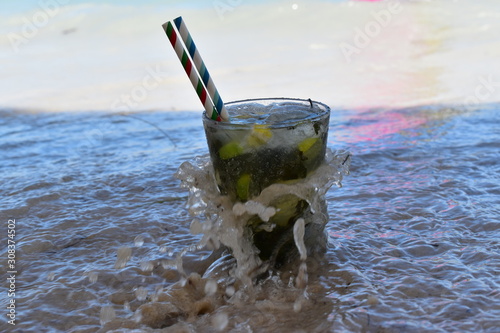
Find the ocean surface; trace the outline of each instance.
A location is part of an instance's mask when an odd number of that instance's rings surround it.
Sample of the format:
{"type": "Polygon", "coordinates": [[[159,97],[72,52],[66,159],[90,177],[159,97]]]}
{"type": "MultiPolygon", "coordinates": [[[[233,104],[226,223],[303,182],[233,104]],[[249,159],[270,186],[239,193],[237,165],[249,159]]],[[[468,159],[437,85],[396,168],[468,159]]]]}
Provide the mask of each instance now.
{"type": "MultiPolygon", "coordinates": [[[[287,285],[262,285],[267,296],[255,302],[219,305],[207,314],[178,319],[192,332],[217,332],[212,318],[226,314],[229,321],[223,332],[436,332],[497,332],[500,318],[499,238],[500,194],[499,152],[500,104],[489,104],[471,110],[449,106],[426,106],[402,109],[333,109],[331,117],[329,148],[348,149],[353,154],[350,175],[344,178],[342,188],[332,188],[327,194],[329,248],[321,264],[309,266],[308,301],[298,313],[292,310],[296,295],[286,296],[287,285]]],[[[127,332],[135,310],[161,290],[166,290],[182,278],[161,262],[171,260],[199,239],[189,231],[191,219],[186,210],[187,194],[174,175],[181,163],[208,154],[199,112],[143,112],[126,115],[105,113],[31,113],[3,110],[1,114],[2,186],[1,217],[6,228],[7,219],[15,219],[17,248],[16,257],[18,274],[16,280],[17,323],[15,332],[95,332],[101,327],[102,309],[112,309],[120,322],[114,324],[118,332],[127,332]],[[124,268],[115,268],[120,248],[131,249],[124,268]]],[[[189,271],[204,270],[203,260],[208,252],[195,250],[184,259],[189,271]]],[[[140,325],[141,332],[154,331],[140,325]]],[[[2,330],[11,328],[3,321],[2,330]]],[[[7,270],[3,259],[2,270],[7,270]]]]}
{"type": "Polygon", "coordinates": [[[1,256],[1,332],[498,332],[500,325],[500,103],[499,40],[500,2],[444,1],[358,2],[345,1],[219,2],[170,1],[120,2],[53,1],[58,5],[47,11],[43,1],[1,2],[0,55],[4,63],[0,83],[0,183],[1,256]],[[296,286],[299,267],[292,266],[244,289],[224,272],[235,265],[229,258],[197,246],[201,236],[193,234],[187,207],[188,191],[175,176],[183,162],[197,163],[208,155],[199,102],[161,28],[161,24],[182,14],[224,99],[283,96],[316,99],[331,106],[328,148],[351,153],[349,175],[326,193],[329,221],[326,227],[329,245],[324,256],[307,261],[307,283],[303,289],[296,286]],[[15,326],[9,323],[9,304],[15,299],[15,326]],[[8,260],[15,241],[15,274],[8,260]],[[364,29],[372,34],[363,44],[364,29]],[[15,238],[7,232],[15,227],[15,238]]]}

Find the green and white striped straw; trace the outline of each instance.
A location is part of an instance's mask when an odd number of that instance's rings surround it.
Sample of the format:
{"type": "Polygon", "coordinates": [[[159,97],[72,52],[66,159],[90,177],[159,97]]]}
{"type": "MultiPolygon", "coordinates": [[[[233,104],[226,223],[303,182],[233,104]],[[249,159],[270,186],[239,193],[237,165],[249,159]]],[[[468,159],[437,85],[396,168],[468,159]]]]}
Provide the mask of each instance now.
{"type": "Polygon", "coordinates": [[[228,113],[211,77],[199,52],[181,16],[180,16],[173,20],[175,24],[189,53],[204,84],[208,91],[210,97],[214,103],[218,113],[219,113],[223,120],[228,120],[229,118],[228,113]]]}
{"type": "MultiPolygon", "coordinates": [[[[194,66],[190,57],[186,51],[187,48],[179,37],[180,34],[176,30],[170,21],[162,25],[182,65],[201,101],[205,109],[207,116],[215,120],[220,121],[229,119],[227,112],[223,106],[222,101],[217,92],[219,107],[221,103],[222,105],[220,112],[207,92],[207,88],[201,76],[194,66]],[[220,114],[224,110],[224,114],[220,114]]],[[[215,92],[217,91],[214,86],[215,92]]],[[[207,75],[208,71],[206,71],[207,75]]]]}

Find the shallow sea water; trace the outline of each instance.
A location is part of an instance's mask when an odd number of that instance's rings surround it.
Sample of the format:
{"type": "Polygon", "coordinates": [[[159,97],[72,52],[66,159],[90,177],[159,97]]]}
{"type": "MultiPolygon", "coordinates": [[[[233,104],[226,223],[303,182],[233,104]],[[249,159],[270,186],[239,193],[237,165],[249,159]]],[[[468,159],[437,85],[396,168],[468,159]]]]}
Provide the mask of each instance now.
{"type": "MultiPolygon", "coordinates": [[[[219,260],[219,271],[208,273],[209,278],[200,278],[215,259],[208,250],[192,248],[183,258],[184,275],[178,273],[176,257],[200,239],[189,231],[191,219],[186,208],[188,194],[174,175],[181,163],[208,154],[200,114],[188,112],[86,113],[35,113],[7,110],[0,111],[0,149],[2,156],[0,179],[0,217],[4,226],[10,218],[16,220],[16,327],[0,322],[0,331],[27,332],[416,332],[496,332],[500,326],[500,231],[500,104],[490,104],[472,108],[457,106],[425,106],[403,109],[334,109],[331,114],[329,149],[348,149],[352,154],[350,175],[344,178],[342,188],[332,187],[326,194],[330,219],[327,228],[329,248],[323,258],[308,261],[308,282],[305,291],[293,285],[299,267],[291,267],[243,292],[226,288],[231,282],[221,267],[232,267],[232,260],[219,260]],[[155,312],[171,314],[159,322],[154,320],[155,312]]],[[[7,272],[6,259],[0,262],[2,272],[7,272]]],[[[7,259],[7,246],[2,246],[2,257],[7,259]]],[[[1,234],[2,244],[6,244],[7,232],[1,234]]]]}

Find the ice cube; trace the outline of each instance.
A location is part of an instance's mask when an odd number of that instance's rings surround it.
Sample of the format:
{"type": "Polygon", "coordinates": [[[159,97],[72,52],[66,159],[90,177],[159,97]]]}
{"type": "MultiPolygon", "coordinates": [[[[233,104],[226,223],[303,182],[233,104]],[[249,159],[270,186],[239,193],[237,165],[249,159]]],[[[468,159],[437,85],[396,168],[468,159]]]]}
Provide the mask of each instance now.
{"type": "Polygon", "coordinates": [[[232,107],[233,106],[228,106],[228,111],[231,116],[231,122],[236,123],[260,123],[265,120],[268,113],[268,107],[262,104],[256,103],[247,103],[249,104],[244,104],[232,107]]]}

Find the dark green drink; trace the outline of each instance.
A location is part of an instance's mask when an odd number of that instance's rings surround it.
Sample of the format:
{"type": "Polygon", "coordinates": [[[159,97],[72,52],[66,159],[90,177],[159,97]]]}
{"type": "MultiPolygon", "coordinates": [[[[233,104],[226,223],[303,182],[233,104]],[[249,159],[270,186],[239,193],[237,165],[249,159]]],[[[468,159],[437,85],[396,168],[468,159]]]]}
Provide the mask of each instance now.
{"type": "MultiPolygon", "coordinates": [[[[292,185],[305,178],[317,169],[324,160],[327,142],[330,108],[324,104],[308,100],[292,99],[257,99],[226,103],[231,118],[229,122],[218,122],[202,116],[216,181],[221,194],[229,196],[234,203],[251,201],[259,197],[265,189],[274,184],[292,185]]],[[[249,216],[247,226],[247,236],[252,238],[262,260],[275,259],[279,256],[277,248],[283,246],[296,220],[300,218],[307,219],[311,214],[308,198],[284,191],[273,197],[266,206],[274,208],[274,214],[267,219],[257,214],[249,216]]]]}

